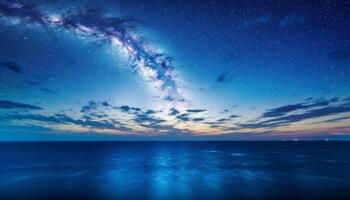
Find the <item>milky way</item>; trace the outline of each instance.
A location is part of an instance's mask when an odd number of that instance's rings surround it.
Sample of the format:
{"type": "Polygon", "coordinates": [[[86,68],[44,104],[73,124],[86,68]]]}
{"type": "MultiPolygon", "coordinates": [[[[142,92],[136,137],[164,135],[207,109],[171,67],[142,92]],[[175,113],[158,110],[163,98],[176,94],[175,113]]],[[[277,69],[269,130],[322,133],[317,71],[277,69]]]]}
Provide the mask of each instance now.
{"type": "Polygon", "coordinates": [[[93,37],[104,41],[125,51],[133,61],[132,67],[136,69],[141,76],[151,83],[152,86],[158,90],[162,99],[168,101],[184,101],[179,93],[177,85],[178,84],[171,61],[171,57],[157,52],[148,44],[144,38],[131,31],[132,24],[132,20],[115,17],[108,17],[103,15],[97,11],[90,10],[72,13],[70,12],[58,15],[47,14],[35,6],[16,2],[8,2],[4,1],[0,3],[0,11],[4,16],[15,18],[27,23],[34,24],[38,24],[45,27],[54,28],[61,28],[71,31],[80,35],[93,37]]]}

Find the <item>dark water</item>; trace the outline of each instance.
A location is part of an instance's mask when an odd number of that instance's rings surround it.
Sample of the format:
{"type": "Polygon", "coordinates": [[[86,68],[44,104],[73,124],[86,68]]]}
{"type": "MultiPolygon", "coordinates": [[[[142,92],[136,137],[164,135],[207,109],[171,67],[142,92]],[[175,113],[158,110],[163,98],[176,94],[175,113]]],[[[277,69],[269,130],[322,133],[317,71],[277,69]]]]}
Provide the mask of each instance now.
{"type": "Polygon", "coordinates": [[[55,142],[37,143],[29,142],[27,143],[0,143],[0,199],[61,199],[65,198],[74,199],[80,198],[91,199],[206,199],[265,199],[350,199],[350,142],[176,142],[55,142]]]}

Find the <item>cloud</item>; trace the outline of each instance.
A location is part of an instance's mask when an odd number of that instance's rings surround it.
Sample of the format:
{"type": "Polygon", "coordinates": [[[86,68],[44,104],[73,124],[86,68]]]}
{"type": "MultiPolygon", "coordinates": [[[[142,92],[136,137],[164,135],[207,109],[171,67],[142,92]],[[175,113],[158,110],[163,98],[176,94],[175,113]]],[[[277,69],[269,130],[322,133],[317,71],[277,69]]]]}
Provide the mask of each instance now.
{"type": "Polygon", "coordinates": [[[340,117],[331,119],[318,122],[313,123],[313,124],[328,123],[333,123],[345,120],[346,119],[350,119],[350,116],[346,116],[348,117],[340,117]]]}
{"type": "Polygon", "coordinates": [[[108,120],[100,121],[85,119],[74,119],[67,115],[60,113],[57,114],[51,115],[48,116],[39,114],[20,114],[12,115],[7,117],[8,119],[24,121],[23,120],[37,121],[43,123],[53,124],[66,125],[64,124],[76,125],[89,128],[104,129],[116,130],[121,131],[132,131],[132,129],[122,125],[116,125],[122,123],[116,123],[116,121],[114,120],[108,120]]]}
{"type": "Polygon", "coordinates": [[[188,109],[187,112],[195,113],[204,112],[207,110],[205,109],[188,109]]]}
{"type": "Polygon", "coordinates": [[[141,111],[141,109],[136,107],[132,107],[125,105],[121,106],[119,108],[122,112],[126,113],[130,113],[132,111],[137,112],[141,111]]]}
{"type": "Polygon", "coordinates": [[[25,82],[26,84],[43,92],[49,95],[53,95],[58,93],[58,92],[52,89],[45,87],[43,83],[39,81],[35,80],[29,80],[25,82]]]}
{"type": "Polygon", "coordinates": [[[331,59],[338,60],[349,60],[350,58],[350,49],[339,49],[328,53],[328,57],[331,59]]]}
{"type": "Polygon", "coordinates": [[[233,77],[231,76],[233,75],[232,72],[228,71],[227,71],[225,72],[224,72],[218,75],[216,79],[217,82],[220,83],[225,83],[231,81],[233,77]]]}
{"type": "MultiPolygon", "coordinates": [[[[241,128],[253,128],[251,129],[260,128],[274,128],[276,127],[289,125],[292,123],[299,122],[305,120],[334,115],[344,113],[350,112],[350,104],[348,103],[343,103],[339,105],[328,105],[310,110],[304,110],[304,112],[300,114],[283,115],[286,113],[283,113],[282,117],[281,115],[277,115],[277,117],[273,117],[272,119],[267,119],[266,121],[265,117],[263,117],[256,120],[260,120],[263,119],[262,121],[255,123],[238,123],[237,125],[241,128]]],[[[334,98],[332,99],[336,99],[338,98],[334,98]]],[[[289,110],[287,110],[288,114],[289,110]]]]}
{"type": "Polygon", "coordinates": [[[98,105],[97,106],[97,102],[93,101],[89,101],[88,104],[84,105],[81,109],[80,112],[85,113],[87,113],[91,111],[96,110],[98,105]]]}
{"type": "Polygon", "coordinates": [[[166,101],[174,101],[174,97],[173,99],[171,96],[167,96],[163,99],[166,101]]]}
{"type": "Polygon", "coordinates": [[[296,12],[293,12],[288,15],[287,15],[283,18],[282,19],[280,22],[280,26],[282,27],[286,27],[297,24],[304,24],[306,21],[306,16],[296,12]]]}
{"type": "MultiPolygon", "coordinates": [[[[167,120],[160,119],[153,116],[151,116],[159,112],[151,109],[143,110],[141,108],[129,106],[129,105],[116,106],[109,102],[105,101],[89,101],[88,103],[81,108],[81,112],[85,114],[84,115],[83,118],[88,120],[97,119],[101,120],[101,119],[110,121],[114,119],[109,119],[109,115],[104,112],[104,110],[108,110],[113,109],[111,110],[117,111],[121,113],[125,113],[133,116],[133,121],[141,126],[146,127],[146,126],[159,124],[166,121],[167,120]]],[[[121,123],[117,121],[116,121],[113,123],[121,123]]]]}
{"type": "Polygon", "coordinates": [[[206,119],[204,118],[192,118],[191,121],[197,122],[204,121],[206,119]]]}
{"type": "Polygon", "coordinates": [[[103,106],[108,107],[111,105],[106,101],[103,101],[102,104],[103,106]]]}
{"type": "Polygon", "coordinates": [[[221,118],[216,121],[218,122],[227,122],[231,120],[228,118],[221,118]]]}
{"type": "Polygon", "coordinates": [[[315,107],[321,106],[325,106],[338,101],[338,98],[331,98],[333,99],[325,100],[318,100],[313,103],[307,103],[309,102],[303,103],[294,104],[283,106],[276,108],[268,110],[264,113],[263,114],[262,118],[271,117],[277,117],[285,115],[293,111],[309,109],[315,107]]]}
{"type": "Polygon", "coordinates": [[[240,117],[240,115],[230,115],[229,118],[232,118],[230,119],[240,117]]]}
{"type": "Polygon", "coordinates": [[[242,29],[251,27],[261,25],[267,24],[270,20],[270,16],[264,15],[260,15],[262,16],[259,16],[255,18],[249,19],[244,21],[242,24],[238,25],[237,29],[240,30],[242,29]]]}
{"type": "Polygon", "coordinates": [[[143,113],[148,115],[157,113],[157,111],[149,109],[145,111],[145,112],[143,113]]]}
{"type": "Polygon", "coordinates": [[[10,101],[4,100],[0,100],[0,109],[21,109],[38,110],[42,110],[42,108],[38,106],[27,104],[21,103],[10,101]]]}
{"type": "Polygon", "coordinates": [[[85,114],[85,118],[103,118],[109,116],[103,112],[112,107],[110,103],[106,101],[94,101],[90,100],[87,104],[83,105],[81,109],[80,108],[80,112],[85,114]]]}
{"type": "Polygon", "coordinates": [[[159,124],[167,121],[162,119],[156,118],[155,117],[145,114],[137,114],[135,118],[134,119],[135,122],[141,125],[148,124],[153,124],[151,125],[159,124]]]}
{"type": "Polygon", "coordinates": [[[5,62],[1,63],[1,66],[4,68],[14,72],[18,74],[22,74],[22,67],[18,64],[14,62],[5,62]]]}
{"type": "Polygon", "coordinates": [[[181,121],[186,122],[190,120],[189,115],[189,113],[185,113],[177,116],[175,117],[181,121]]]}
{"type": "Polygon", "coordinates": [[[173,108],[172,108],[169,110],[169,114],[170,116],[174,116],[180,113],[177,109],[173,108]]]}

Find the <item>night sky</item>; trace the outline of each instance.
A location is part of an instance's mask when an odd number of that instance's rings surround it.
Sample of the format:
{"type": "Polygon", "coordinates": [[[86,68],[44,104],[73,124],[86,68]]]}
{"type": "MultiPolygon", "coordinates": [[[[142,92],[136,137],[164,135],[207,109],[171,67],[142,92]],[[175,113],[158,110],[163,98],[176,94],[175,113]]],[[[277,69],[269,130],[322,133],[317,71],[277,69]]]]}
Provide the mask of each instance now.
{"type": "Polygon", "coordinates": [[[137,0],[85,1],[12,1],[0,0],[0,140],[60,140],[183,139],[238,140],[350,139],[350,1],[339,0],[303,1],[174,1],[141,1],[137,0]]]}

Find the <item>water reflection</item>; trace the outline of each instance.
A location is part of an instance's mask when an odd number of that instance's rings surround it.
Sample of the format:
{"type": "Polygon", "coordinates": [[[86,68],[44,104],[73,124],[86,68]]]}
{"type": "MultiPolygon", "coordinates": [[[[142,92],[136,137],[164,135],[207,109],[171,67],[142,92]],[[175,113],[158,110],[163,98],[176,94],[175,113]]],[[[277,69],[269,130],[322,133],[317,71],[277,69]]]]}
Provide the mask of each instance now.
{"type": "Polygon", "coordinates": [[[330,143],[326,145],[322,143],[305,144],[289,143],[274,143],[267,145],[261,143],[215,142],[101,142],[99,143],[54,143],[50,144],[40,143],[5,143],[0,144],[0,199],[23,198],[62,198],[113,199],[121,197],[132,199],[184,199],[195,198],[199,199],[228,198],[262,199],[266,198],[285,199],[302,198],[306,199],[319,198],[345,198],[350,197],[350,146],[346,143],[330,143]]]}

